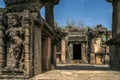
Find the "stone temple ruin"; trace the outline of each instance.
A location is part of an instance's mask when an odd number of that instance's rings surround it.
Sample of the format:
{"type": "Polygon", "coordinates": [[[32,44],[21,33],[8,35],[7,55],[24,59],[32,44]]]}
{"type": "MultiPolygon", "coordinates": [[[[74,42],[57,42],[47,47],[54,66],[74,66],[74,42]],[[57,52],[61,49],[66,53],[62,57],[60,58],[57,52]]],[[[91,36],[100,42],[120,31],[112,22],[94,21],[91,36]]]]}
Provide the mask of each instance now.
{"type": "Polygon", "coordinates": [[[56,58],[55,60],[56,53],[57,33],[54,27],[54,18],[53,9],[55,4],[56,6],[59,2],[59,0],[4,0],[6,7],[0,9],[0,79],[15,79],[13,78],[22,79],[26,79],[36,75],[44,71],[50,70],[50,69],[55,67],[56,65],[56,58]],[[45,9],[45,20],[42,18],[39,11],[44,5],[45,9]]]}
{"type": "Polygon", "coordinates": [[[57,62],[60,63],[86,63],[99,64],[103,64],[107,63],[108,65],[109,61],[109,46],[105,45],[105,41],[109,39],[111,36],[111,31],[107,30],[108,29],[101,26],[103,25],[97,25],[96,27],[92,29],[88,28],[78,28],[73,26],[69,26],[69,27],[63,30],[63,33],[67,34],[65,36],[64,34],[61,40],[61,45],[57,46],[61,49],[57,50],[59,51],[57,54],[57,62]]]}
{"type": "Polygon", "coordinates": [[[56,67],[56,61],[59,63],[85,63],[100,64],[104,64],[109,63],[109,55],[110,57],[110,67],[116,69],[120,69],[120,26],[119,22],[120,10],[120,0],[107,0],[107,1],[112,3],[113,5],[113,14],[112,35],[112,39],[111,36],[111,31],[108,30],[100,25],[99,25],[92,29],[88,28],[78,28],[71,26],[66,29],[62,31],[58,28],[54,26],[54,15],[53,10],[55,5],[59,4],[59,0],[4,0],[6,7],[4,8],[0,8],[0,79],[28,79],[45,71],[47,71],[56,67]],[[45,7],[45,19],[42,18],[39,11],[43,7],[45,7]],[[110,47],[106,46],[109,45],[110,47]],[[107,45],[104,44],[106,43],[107,45]]]}

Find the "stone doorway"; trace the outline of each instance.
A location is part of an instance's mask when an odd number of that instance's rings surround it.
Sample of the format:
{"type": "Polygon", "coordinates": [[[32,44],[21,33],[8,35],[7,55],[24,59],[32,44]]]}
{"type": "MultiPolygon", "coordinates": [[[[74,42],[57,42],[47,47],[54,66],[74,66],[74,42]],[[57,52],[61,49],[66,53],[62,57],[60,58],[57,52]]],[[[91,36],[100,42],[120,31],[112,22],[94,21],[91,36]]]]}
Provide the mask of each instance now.
{"type": "Polygon", "coordinates": [[[82,53],[81,44],[73,44],[73,60],[82,60],[82,53]]]}

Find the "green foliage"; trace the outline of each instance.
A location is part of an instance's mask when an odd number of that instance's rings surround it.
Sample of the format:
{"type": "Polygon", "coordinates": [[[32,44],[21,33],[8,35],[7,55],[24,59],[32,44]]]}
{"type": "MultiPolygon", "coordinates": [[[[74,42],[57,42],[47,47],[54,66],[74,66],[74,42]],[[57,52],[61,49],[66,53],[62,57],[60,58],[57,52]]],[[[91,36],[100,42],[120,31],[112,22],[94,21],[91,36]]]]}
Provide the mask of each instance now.
{"type": "Polygon", "coordinates": [[[106,39],[106,35],[104,34],[102,34],[102,39],[105,43],[106,39]]]}

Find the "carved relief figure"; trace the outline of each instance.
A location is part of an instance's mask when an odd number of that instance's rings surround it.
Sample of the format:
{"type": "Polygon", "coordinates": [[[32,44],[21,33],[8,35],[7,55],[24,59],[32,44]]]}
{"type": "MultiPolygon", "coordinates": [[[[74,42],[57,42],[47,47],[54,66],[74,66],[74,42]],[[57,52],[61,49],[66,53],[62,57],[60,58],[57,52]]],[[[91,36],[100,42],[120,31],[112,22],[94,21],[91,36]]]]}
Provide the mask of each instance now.
{"type": "Polygon", "coordinates": [[[24,38],[23,40],[24,36],[23,38],[24,30],[20,25],[18,21],[18,16],[12,16],[11,20],[9,20],[9,24],[8,27],[9,27],[7,31],[6,32],[6,33],[8,37],[9,42],[7,44],[7,50],[8,48],[7,53],[7,67],[10,68],[22,68],[23,66],[24,65],[20,66],[21,61],[20,63],[21,59],[22,61],[23,55],[23,42],[24,38]]]}
{"type": "Polygon", "coordinates": [[[96,40],[96,41],[94,45],[95,47],[94,46],[95,50],[94,48],[95,52],[96,53],[101,51],[101,43],[102,43],[100,38],[99,38],[97,39],[96,40]]]}

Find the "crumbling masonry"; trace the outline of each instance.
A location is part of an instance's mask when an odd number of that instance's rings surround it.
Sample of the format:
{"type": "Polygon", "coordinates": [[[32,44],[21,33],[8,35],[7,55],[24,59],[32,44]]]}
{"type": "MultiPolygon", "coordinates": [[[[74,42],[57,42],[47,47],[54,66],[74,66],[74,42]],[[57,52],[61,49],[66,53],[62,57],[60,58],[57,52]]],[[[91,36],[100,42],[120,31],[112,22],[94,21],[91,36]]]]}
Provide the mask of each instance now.
{"type": "Polygon", "coordinates": [[[78,27],[79,28],[72,26],[70,26],[65,29],[63,29],[63,33],[67,35],[63,35],[61,39],[61,46],[59,43],[58,48],[59,49],[57,53],[57,62],[60,63],[84,63],[101,64],[109,64],[109,46],[105,45],[105,41],[109,39],[110,39],[111,35],[111,31],[101,25],[97,25],[96,27],[92,29],[93,28],[87,28],[87,27],[82,28],[78,27]]]}
{"type": "Polygon", "coordinates": [[[5,4],[6,4],[6,8],[1,8],[0,11],[0,79],[27,79],[31,77],[55,67],[56,65],[56,58],[55,60],[56,54],[55,56],[56,50],[57,34],[54,27],[54,16],[53,11],[54,5],[58,4],[59,2],[59,0],[4,0],[5,4]],[[45,7],[45,20],[42,18],[39,11],[44,5],[45,7]]]}

